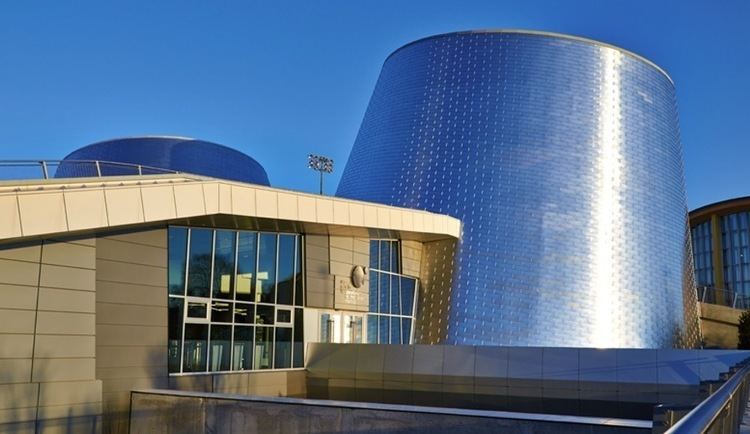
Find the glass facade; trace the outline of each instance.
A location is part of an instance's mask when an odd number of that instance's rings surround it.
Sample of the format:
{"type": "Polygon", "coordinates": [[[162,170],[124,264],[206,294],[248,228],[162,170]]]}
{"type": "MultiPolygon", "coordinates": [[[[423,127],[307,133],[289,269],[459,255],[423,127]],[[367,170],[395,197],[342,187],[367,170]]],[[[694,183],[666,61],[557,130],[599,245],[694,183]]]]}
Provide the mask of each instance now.
{"type": "Polygon", "coordinates": [[[303,331],[303,293],[302,235],[293,234],[241,231],[206,228],[170,227],[168,231],[169,339],[169,373],[215,372],[272,369],[301,368],[304,360],[303,331]]]}
{"type": "Polygon", "coordinates": [[[725,288],[746,297],[750,294],[750,248],[748,244],[749,235],[748,218],[748,211],[720,216],[724,280],[725,288]]]}
{"type": "MultiPolygon", "coordinates": [[[[443,250],[432,255],[429,242],[424,250],[431,273],[422,292],[416,342],[452,344],[656,348],[697,344],[698,320],[686,211],[682,156],[674,85],[667,75],[650,61],[608,45],[563,35],[507,31],[479,31],[439,35],[410,43],[391,54],[385,62],[337,190],[337,196],[447,214],[461,219],[462,235],[454,262],[443,250]]],[[[371,301],[381,309],[393,302],[381,290],[371,301]]],[[[388,318],[380,317],[377,331],[394,330],[388,318]]],[[[371,282],[389,286],[389,279],[373,272],[371,282]]]]}
{"type": "Polygon", "coordinates": [[[367,343],[398,344],[408,344],[412,343],[414,319],[416,312],[416,297],[418,289],[418,280],[412,277],[401,275],[399,242],[395,240],[370,240],[369,288],[369,313],[366,320],[367,328],[367,343]]]}
{"type": "Polygon", "coordinates": [[[694,265],[696,277],[696,285],[714,287],[713,268],[713,258],[711,222],[710,220],[691,228],[691,236],[693,251],[694,265]]]}

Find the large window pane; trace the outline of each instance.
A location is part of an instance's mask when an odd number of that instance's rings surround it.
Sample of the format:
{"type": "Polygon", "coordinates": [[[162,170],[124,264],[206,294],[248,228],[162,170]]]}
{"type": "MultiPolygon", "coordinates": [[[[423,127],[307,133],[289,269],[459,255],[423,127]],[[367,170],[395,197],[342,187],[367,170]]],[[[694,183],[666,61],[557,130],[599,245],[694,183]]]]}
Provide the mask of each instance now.
{"type": "Polygon", "coordinates": [[[297,247],[296,250],[295,273],[295,306],[304,306],[304,292],[302,250],[302,236],[296,236],[296,243],[297,247]]]}
{"type": "Polygon", "coordinates": [[[249,326],[235,326],[234,331],[233,357],[232,362],[232,370],[252,370],[253,339],[253,327],[249,326]]]}
{"type": "Polygon", "coordinates": [[[416,281],[417,280],[405,277],[400,277],[401,291],[401,300],[402,314],[404,315],[413,316],[413,307],[415,292],[416,285],[416,281]]]}
{"type": "Polygon", "coordinates": [[[379,269],[379,240],[370,240],[370,260],[369,269],[379,269]]]}
{"type": "Polygon", "coordinates": [[[369,282],[369,312],[378,312],[378,285],[380,273],[374,271],[370,271],[369,282]]]}
{"type": "Polygon", "coordinates": [[[223,301],[213,301],[211,309],[211,322],[230,323],[232,322],[233,312],[233,308],[232,303],[223,301]]]}
{"type": "Polygon", "coordinates": [[[399,317],[390,317],[391,324],[390,331],[390,344],[400,344],[402,336],[401,335],[401,322],[399,317]]]}
{"type": "Polygon", "coordinates": [[[202,372],[206,371],[207,365],[207,348],[208,328],[208,324],[185,324],[185,335],[183,361],[183,372],[202,372]]]}
{"type": "Polygon", "coordinates": [[[382,344],[389,344],[390,330],[389,332],[390,318],[387,316],[379,316],[379,338],[378,342],[382,344]]]}
{"type": "Polygon", "coordinates": [[[275,310],[274,306],[260,305],[256,305],[256,324],[274,324],[275,310]]]}
{"type": "Polygon", "coordinates": [[[402,315],[400,304],[399,285],[399,276],[391,275],[390,278],[390,310],[390,314],[402,315]]]}
{"type": "Polygon", "coordinates": [[[390,271],[394,273],[400,273],[399,260],[398,241],[391,241],[390,244],[391,256],[390,271]]]}
{"type": "Polygon", "coordinates": [[[255,333],[255,349],[254,354],[255,358],[254,369],[271,369],[273,360],[273,327],[269,327],[257,326],[255,333]]]}
{"type": "Polygon", "coordinates": [[[293,300],[294,274],[295,252],[295,236],[280,234],[279,239],[278,270],[277,299],[276,302],[279,304],[291,305],[293,300]]]}
{"type": "Polygon", "coordinates": [[[383,273],[379,273],[379,313],[389,313],[390,301],[390,275],[383,273]]]}
{"type": "Polygon", "coordinates": [[[210,356],[209,371],[225,371],[229,370],[230,364],[231,326],[229,325],[212,325],[211,327],[210,356]]]}
{"type": "Polygon", "coordinates": [[[385,271],[390,271],[390,242],[381,240],[379,243],[380,246],[379,251],[379,264],[378,269],[385,271]]]}
{"type": "Polygon", "coordinates": [[[255,314],[254,305],[246,303],[236,303],[234,311],[234,319],[235,323],[244,324],[254,324],[255,314]]]}
{"type": "Polygon", "coordinates": [[[217,231],[215,237],[214,269],[213,280],[213,298],[233,299],[235,250],[235,244],[236,232],[232,231],[217,231]]]}
{"type": "Polygon", "coordinates": [[[412,320],[408,318],[403,318],[402,321],[402,343],[405,344],[411,344],[411,322],[412,320]]]}
{"type": "Polygon", "coordinates": [[[260,235],[259,252],[259,262],[257,277],[258,286],[255,289],[260,292],[256,297],[256,300],[259,295],[259,301],[267,303],[275,303],[275,290],[277,234],[269,234],[263,233],[260,235]]]}
{"type": "Polygon", "coordinates": [[[377,315],[367,315],[367,342],[373,344],[378,343],[378,319],[377,315]]]}
{"type": "Polygon", "coordinates": [[[293,367],[297,368],[299,367],[303,367],[304,363],[304,330],[303,326],[304,322],[303,312],[303,308],[295,308],[294,318],[293,359],[293,367]]]}
{"type": "Polygon", "coordinates": [[[168,253],[168,279],[169,293],[176,295],[184,295],[185,289],[185,274],[187,247],[187,228],[182,228],[170,227],[168,231],[169,236],[168,253]]]}
{"type": "Polygon", "coordinates": [[[183,309],[184,303],[182,298],[169,297],[168,329],[168,335],[169,339],[168,350],[168,369],[170,373],[180,372],[180,363],[182,344],[183,309]]]}
{"type": "Polygon", "coordinates": [[[208,229],[198,229],[192,228],[190,236],[190,257],[188,267],[188,279],[187,292],[189,296],[209,297],[209,291],[211,271],[211,256],[213,231],[208,229]]]}
{"type": "Polygon", "coordinates": [[[274,368],[276,369],[291,368],[292,333],[292,328],[276,327],[275,336],[274,368]]]}
{"type": "Polygon", "coordinates": [[[246,301],[254,301],[253,292],[253,286],[256,267],[257,255],[257,234],[250,232],[239,232],[236,289],[236,299],[246,301]]]}

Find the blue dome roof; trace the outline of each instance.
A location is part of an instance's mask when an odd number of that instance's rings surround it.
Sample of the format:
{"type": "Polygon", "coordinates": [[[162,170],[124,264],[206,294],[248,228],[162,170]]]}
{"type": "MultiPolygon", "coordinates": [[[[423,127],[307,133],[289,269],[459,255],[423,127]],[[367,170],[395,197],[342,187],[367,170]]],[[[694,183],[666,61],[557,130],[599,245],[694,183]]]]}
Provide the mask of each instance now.
{"type": "MultiPolygon", "coordinates": [[[[96,167],[91,164],[81,163],[75,164],[72,160],[96,160],[100,161],[135,164],[224,179],[268,186],[270,185],[266,171],[256,160],[241,152],[219,144],[189,138],[175,137],[149,136],[114,139],[100,142],[86,146],[72,152],[64,158],[55,175],[56,178],[96,176],[96,167]]],[[[133,168],[101,163],[100,168],[102,175],[124,175],[133,173],[133,168]]],[[[142,173],[159,173],[145,168],[142,173]]]]}

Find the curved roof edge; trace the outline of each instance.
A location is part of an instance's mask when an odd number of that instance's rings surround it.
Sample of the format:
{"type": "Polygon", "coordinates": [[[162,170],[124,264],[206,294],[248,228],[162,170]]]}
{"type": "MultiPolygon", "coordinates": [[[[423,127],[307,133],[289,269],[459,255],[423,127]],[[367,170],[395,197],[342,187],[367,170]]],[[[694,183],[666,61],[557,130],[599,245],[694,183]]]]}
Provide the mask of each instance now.
{"type": "Polygon", "coordinates": [[[99,141],[85,145],[70,152],[62,159],[64,159],[81,150],[105,143],[126,140],[151,139],[165,139],[187,141],[197,141],[207,143],[236,152],[240,153],[249,157],[256,161],[255,158],[239,150],[229,146],[211,141],[191,137],[172,135],[163,135],[155,134],[153,135],[139,135],[118,137],[99,141]]]}
{"type": "Polygon", "coordinates": [[[392,56],[403,49],[410,46],[427,40],[456,35],[479,34],[487,33],[490,34],[499,33],[520,34],[536,36],[545,36],[582,42],[601,47],[612,48],[643,62],[651,66],[663,74],[674,87],[674,81],[664,69],[652,61],[641,55],[618,46],[593,39],[584,37],[555,32],[521,29],[478,29],[476,30],[471,30],[448,32],[429,36],[418,39],[405,44],[395,50],[386,58],[384,64],[392,56]]]}
{"type": "Polygon", "coordinates": [[[728,199],[704,205],[689,212],[689,216],[691,220],[696,219],[703,220],[703,218],[712,214],[730,214],[734,211],[737,211],[744,208],[746,209],[750,209],[750,195],[728,199]]]}

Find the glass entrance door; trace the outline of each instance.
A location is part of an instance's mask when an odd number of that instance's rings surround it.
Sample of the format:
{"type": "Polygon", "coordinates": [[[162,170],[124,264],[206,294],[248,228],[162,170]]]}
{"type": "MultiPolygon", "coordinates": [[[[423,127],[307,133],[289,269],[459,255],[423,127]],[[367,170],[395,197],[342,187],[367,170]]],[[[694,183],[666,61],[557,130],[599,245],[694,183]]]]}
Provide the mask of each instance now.
{"type": "Polygon", "coordinates": [[[365,342],[364,329],[364,315],[350,312],[346,313],[328,311],[330,312],[321,312],[320,317],[320,342],[333,343],[361,343],[365,342]]]}

